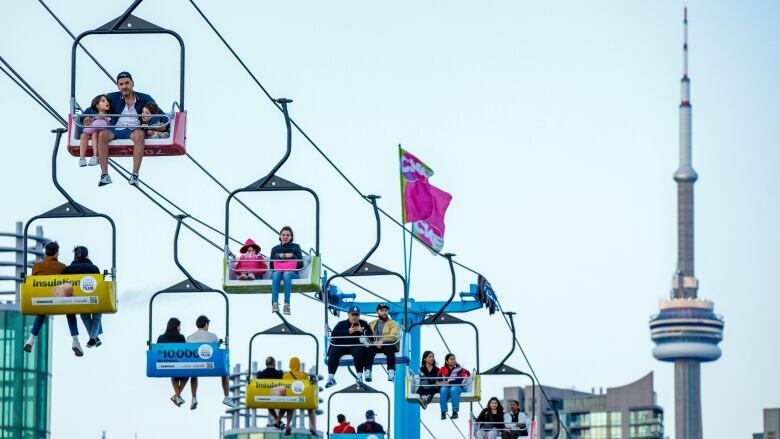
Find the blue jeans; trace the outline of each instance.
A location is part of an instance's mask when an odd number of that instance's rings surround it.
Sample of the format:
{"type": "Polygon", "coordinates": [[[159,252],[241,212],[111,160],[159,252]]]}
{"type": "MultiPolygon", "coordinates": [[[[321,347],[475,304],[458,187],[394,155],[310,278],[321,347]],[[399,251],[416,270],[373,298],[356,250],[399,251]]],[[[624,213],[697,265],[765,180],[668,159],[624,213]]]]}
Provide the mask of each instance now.
{"type": "Polygon", "coordinates": [[[440,392],[440,404],[441,412],[447,412],[447,403],[448,399],[451,399],[452,405],[452,410],[459,410],[460,398],[461,394],[465,389],[461,386],[454,386],[450,387],[441,387],[440,392]]]}
{"type": "MultiPolygon", "coordinates": [[[[37,315],[33,324],[31,331],[32,335],[38,336],[43,324],[46,320],[47,315],[37,315]]],[[[66,316],[71,336],[76,336],[79,334],[76,320],[75,315],[71,314],[66,315],[66,316]]]]}
{"type": "Polygon", "coordinates": [[[80,314],[80,316],[89,336],[90,339],[98,338],[99,335],[103,333],[102,328],[102,314],[80,314]]]}
{"type": "Polygon", "coordinates": [[[278,303],[279,295],[280,282],[284,280],[284,303],[289,304],[292,290],[292,279],[299,279],[299,274],[295,271],[272,271],[272,303],[278,303]]]}

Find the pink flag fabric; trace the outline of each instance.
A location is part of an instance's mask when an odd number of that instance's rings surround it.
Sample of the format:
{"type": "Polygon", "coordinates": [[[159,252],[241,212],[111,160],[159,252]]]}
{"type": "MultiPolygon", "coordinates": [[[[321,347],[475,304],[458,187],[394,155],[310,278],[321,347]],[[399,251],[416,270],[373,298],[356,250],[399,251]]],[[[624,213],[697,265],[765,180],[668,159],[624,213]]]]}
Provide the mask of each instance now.
{"type": "Polygon", "coordinates": [[[443,241],[445,229],[444,218],[447,209],[452,199],[450,194],[430,184],[429,179],[433,174],[433,170],[411,153],[399,148],[401,188],[402,196],[402,223],[412,223],[412,232],[436,252],[440,252],[443,247],[443,241]]]}

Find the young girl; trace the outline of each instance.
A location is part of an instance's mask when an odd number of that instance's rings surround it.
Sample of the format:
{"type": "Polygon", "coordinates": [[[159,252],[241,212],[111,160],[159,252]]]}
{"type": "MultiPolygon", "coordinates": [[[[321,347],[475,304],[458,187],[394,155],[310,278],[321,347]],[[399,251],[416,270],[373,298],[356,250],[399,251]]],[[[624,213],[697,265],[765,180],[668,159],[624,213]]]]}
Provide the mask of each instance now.
{"type": "Polygon", "coordinates": [[[168,130],[170,125],[164,124],[159,120],[166,119],[158,115],[160,110],[157,104],[153,102],[149,102],[143,107],[141,116],[142,120],[142,127],[149,127],[146,131],[146,138],[155,139],[168,138],[169,134],[168,130]]]}
{"type": "Polygon", "coordinates": [[[98,132],[105,129],[106,126],[110,124],[110,118],[104,115],[111,112],[110,104],[106,95],[99,95],[92,99],[90,108],[85,113],[82,122],[85,127],[80,137],[79,162],[79,167],[83,167],[87,165],[85,157],[90,138],[92,142],[93,155],[89,162],[89,166],[94,166],[99,163],[97,151],[98,139],[98,132]]]}
{"type": "Polygon", "coordinates": [[[248,239],[241,248],[240,251],[241,255],[239,261],[236,265],[235,270],[238,275],[238,280],[254,280],[257,278],[262,278],[267,268],[266,262],[265,264],[260,253],[261,249],[252,239],[248,239]]]}

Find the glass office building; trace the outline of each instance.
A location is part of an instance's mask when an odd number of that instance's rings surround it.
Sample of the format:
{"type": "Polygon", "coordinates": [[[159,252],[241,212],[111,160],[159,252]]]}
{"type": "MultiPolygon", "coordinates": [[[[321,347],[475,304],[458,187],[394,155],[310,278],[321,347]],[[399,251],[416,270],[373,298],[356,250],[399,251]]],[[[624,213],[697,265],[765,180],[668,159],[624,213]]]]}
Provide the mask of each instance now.
{"type": "Polygon", "coordinates": [[[559,412],[561,422],[566,428],[560,428],[558,439],[664,439],[663,420],[663,409],[656,404],[656,397],[653,387],[653,373],[649,374],[634,382],[623,386],[588,392],[544,386],[545,392],[550,399],[550,405],[545,401],[540,388],[524,387],[504,387],[504,400],[516,399],[520,403],[521,409],[530,415],[535,407],[536,412],[537,428],[533,439],[546,439],[555,437],[559,429],[552,405],[559,412]]]}
{"type": "Polygon", "coordinates": [[[48,439],[50,435],[49,428],[50,411],[49,402],[51,377],[50,322],[45,323],[31,353],[24,353],[23,348],[33,323],[35,316],[23,316],[16,310],[14,304],[0,304],[0,348],[2,352],[0,356],[0,439],[48,439]]]}

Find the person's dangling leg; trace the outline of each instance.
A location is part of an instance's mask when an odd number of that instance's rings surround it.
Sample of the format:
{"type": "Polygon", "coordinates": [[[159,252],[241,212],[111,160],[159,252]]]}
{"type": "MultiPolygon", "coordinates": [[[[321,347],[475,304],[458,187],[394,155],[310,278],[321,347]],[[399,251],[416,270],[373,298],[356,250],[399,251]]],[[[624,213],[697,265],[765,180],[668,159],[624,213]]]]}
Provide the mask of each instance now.
{"type": "Polygon", "coordinates": [[[446,413],[448,410],[448,404],[447,404],[450,397],[450,395],[451,387],[445,386],[440,388],[440,408],[442,413],[446,413]]]}
{"type": "Polygon", "coordinates": [[[279,292],[280,284],[282,279],[283,273],[278,271],[273,271],[271,275],[272,283],[272,312],[279,312],[279,292]]]}

